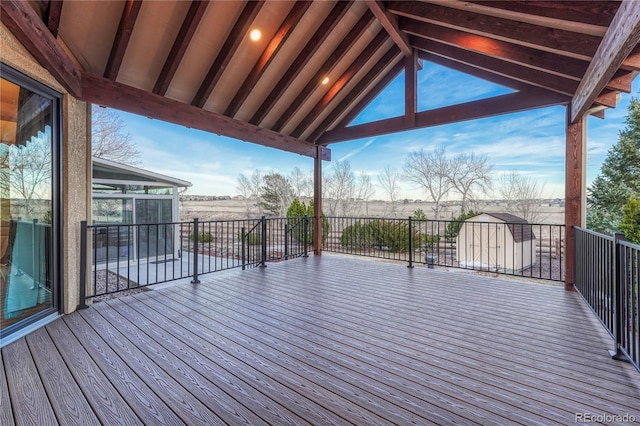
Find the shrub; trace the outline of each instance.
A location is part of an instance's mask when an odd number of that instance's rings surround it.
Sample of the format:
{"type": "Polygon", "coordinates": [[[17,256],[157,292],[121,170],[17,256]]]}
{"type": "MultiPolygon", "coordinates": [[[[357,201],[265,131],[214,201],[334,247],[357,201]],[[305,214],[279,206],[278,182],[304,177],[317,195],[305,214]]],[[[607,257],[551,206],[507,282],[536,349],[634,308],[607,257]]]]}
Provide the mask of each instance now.
{"type": "MultiPolygon", "coordinates": [[[[314,206],[313,201],[310,201],[309,206],[295,198],[287,210],[286,215],[288,219],[287,223],[292,230],[294,238],[297,242],[302,242],[304,238],[303,224],[299,219],[305,216],[309,217],[309,222],[307,230],[307,240],[308,244],[313,244],[313,226],[314,206]]],[[[329,232],[330,226],[328,219],[322,213],[322,236],[323,242],[326,241],[329,232]]]]}
{"type": "Polygon", "coordinates": [[[239,234],[239,239],[242,240],[244,236],[246,244],[251,245],[261,245],[262,243],[262,233],[260,227],[254,229],[251,233],[244,235],[243,236],[241,231],[239,234]]]}
{"type": "MultiPolygon", "coordinates": [[[[203,243],[208,243],[213,241],[214,239],[211,233],[209,232],[199,232],[198,235],[198,242],[203,243]]],[[[194,241],[194,235],[192,232],[189,237],[190,241],[194,241]]]]}
{"type": "Polygon", "coordinates": [[[469,211],[468,213],[464,213],[453,219],[453,221],[449,222],[446,228],[445,233],[445,238],[447,242],[455,242],[463,222],[467,219],[474,216],[480,214],[480,212],[469,211]]]}
{"type": "MultiPolygon", "coordinates": [[[[380,219],[376,219],[365,223],[359,221],[344,228],[341,238],[341,244],[346,247],[357,249],[373,248],[384,249],[394,252],[405,252],[410,249],[409,238],[410,235],[408,223],[404,221],[393,221],[380,219]]],[[[417,232],[413,230],[413,248],[419,247],[421,242],[421,238],[417,232]]]]}

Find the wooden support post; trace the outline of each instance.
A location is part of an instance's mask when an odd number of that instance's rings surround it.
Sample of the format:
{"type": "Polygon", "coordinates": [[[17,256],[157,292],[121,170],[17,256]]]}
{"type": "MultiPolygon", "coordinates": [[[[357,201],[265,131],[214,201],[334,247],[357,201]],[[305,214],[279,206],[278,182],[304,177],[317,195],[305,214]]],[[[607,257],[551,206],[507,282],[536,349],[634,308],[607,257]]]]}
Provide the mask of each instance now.
{"type": "Polygon", "coordinates": [[[417,78],[418,58],[417,51],[414,50],[412,55],[404,58],[405,64],[405,125],[408,129],[414,127],[416,122],[417,102],[417,78]]]}
{"type": "Polygon", "coordinates": [[[565,186],[565,223],[566,227],[565,240],[565,290],[574,291],[575,265],[575,240],[573,226],[584,227],[586,220],[586,169],[585,165],[586,153],[586,115],[572,125],[571,121],[570,108],[567,108],[566,147],[565,186]]]}
{"type": "Polygon", "coordinates": [[[317,148],[317,154],[314,160],[314,215],[313,238],[313,247],[315,255],[321,255],[322,249],[322,169],[323,151],[324,147],[319,145],[317,148]]]}

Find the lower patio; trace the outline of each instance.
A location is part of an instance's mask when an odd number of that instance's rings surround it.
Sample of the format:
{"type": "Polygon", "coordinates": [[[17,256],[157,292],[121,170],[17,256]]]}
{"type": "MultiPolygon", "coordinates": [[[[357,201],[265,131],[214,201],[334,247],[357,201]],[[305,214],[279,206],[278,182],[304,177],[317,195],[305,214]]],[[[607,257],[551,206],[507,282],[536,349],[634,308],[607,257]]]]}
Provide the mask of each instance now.
{"type": "Polygon", "coordinates": [[[358,424],[363,425],[386,424],[570,424],[590,418],[606,423],[640,418],[640,374],[629,364],[609,359],[613,341],[577,293],[564,291],[563,286],[488,277],[457,270],[428,269],[324,254],[320,257],[301,258],[244,271],[234,270],[201,276],[201,283],[158,286],[148,291],[103,302],[64,317],[2,349],[0,376],[0,424],[358,424]]]}

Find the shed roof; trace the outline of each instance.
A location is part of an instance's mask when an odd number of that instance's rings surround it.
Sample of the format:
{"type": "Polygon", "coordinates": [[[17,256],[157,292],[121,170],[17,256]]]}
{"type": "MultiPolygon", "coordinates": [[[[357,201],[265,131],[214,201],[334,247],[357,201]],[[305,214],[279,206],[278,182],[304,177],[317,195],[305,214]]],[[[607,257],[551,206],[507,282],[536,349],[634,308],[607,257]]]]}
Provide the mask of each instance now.
{"type": "MultiPolygon", "coordinates": [[[[536,238],[531,225],[527,220],[518,216],[508,213],[490,213],[488,212],[483,214],[491,216],[501,221],[506,223],[513,237],[515,242],[521,242],[535,240],[536,238]]],[[[481,215],[477,215],[476,217],[481,215]]]]}
{"type": "Polygon", "coordinates": [[[3,24],[68,91],[78,99],[313,157],[329,154],[324,147],[332,143],[554,105],[569,105],[572,123],[588,112],[602,116],[604,108],[615,106],[619,92],[631,92],[631,82],[640,69],[640,1],[472,1],[450,0],[408,1],[179,1],[114,1],[2,0],[0,17],[3,24]],[[416,111],[417,84],[431,84],[415,77],[420,60],[426,60],[514,89],[506,95],[425,111],[416,111]],[[405,115],[371,123],[348,125],[403,69],[406,76],[405,115]],[[257,42],[248,37],[251,29],[261,29],[262,36],[257,42]]]}

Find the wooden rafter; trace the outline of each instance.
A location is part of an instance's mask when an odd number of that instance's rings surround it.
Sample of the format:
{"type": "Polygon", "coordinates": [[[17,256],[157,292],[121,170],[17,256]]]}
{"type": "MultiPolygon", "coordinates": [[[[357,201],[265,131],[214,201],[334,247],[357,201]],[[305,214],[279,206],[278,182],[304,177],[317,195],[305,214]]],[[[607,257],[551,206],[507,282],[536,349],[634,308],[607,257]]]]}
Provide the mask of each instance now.
{"type": "Polygon", "coordinates": [[[82,78],[83,88],[82,100],[93,103],[189,127],[229,137],[311,157],[315,157],[317,151],[315,145],[301,140],[249,124],[212,112],[120,83],[88,73],[84,73],[82,78]]]}
{"type": "Polygon", "coordinates": [[[30,53],[38,63],[50,72],[53,76],[72,96],[80,97],[82,93],[82,86],[81,81],[82,77],[81,70],[70,59],[38,15],[28,3],[18,0],[1,0],[0,5],[0,20],[7,28],[30,53]]]}
{"type": "Polygon", "coordinates": [[[578,86],[579,82],[542,71],[473,52],[437,42],[417,38],[412,40],[412,45],[421,50],[438,55],[464,63],[473,67],[481,69],[535,86],[567,95],[571,96],[578,86]]]}
{"type": "Polygon", "coordinates": [[[312,3],[308,1],[294,3],[293,7],[262,53],[260,57],[246,78],[238,91],[223,114],[232,117],[235,115],[271,62],[296,27],[300,20],[312,3]]]}
{"type": "Polygon", "coordinates": [[[318,71],[272,127],[273,130],[279,132],[289,121],[298,109],[307,99],[313,92],[321,81],[347,53],[359,38],[369,27],[373,21],[374,17],[368,10],[365,13],[324,63],[319,67],[318,71]]]}
{"type": "Polygon", "coordinates": [[[588,67],[589,62],[561,55],[507,42],[436,25],[429,25],[412,19],[404,18],[399,21],[400,28],[408,33],[424,39],[432,40],[462,48],[468,50],[540,70],[553,73],[571,79],[580,80],[588,67]]]}
{"type": "Polygon", "coordinates": [[[192,101],[191,104],[198,107],[203,108],[216,85],[230,61],[237,48],[249,29],[258,13],[264,4],[264,1],[249,1],[244,7],[241,14],[228,36],[224,44],[210,68],[192,101]]]}
{"type": "Polygon", "coordinates": [[[552,52],[588,60],[596,51],[600,41],[599,37],[546,27],[494,17],[417,1],[393,1],[388,4],[388,10],[396,14],[432,24],[441,25],[468,32],[513,43],[526,45],[552,52]]]}
{"type": "Polygon", "coordinates": [[[622,63],[620,68],[625,70],[632,71],[640,71],[640,45],[637,45],[631,52],[627,57],[622,63]]]}
{"type": "MultiPolygon", "coordinates": [[[[387,73],[383,76],[377,84],[362,97],[355,106],[351,107],[347,113],[335,127],[337,129],[346,127],[373,101],[389,84],[393,79],[397,77],[404,68],[404,62],[399,62],[387,73]]],[[[329,129],[329,122],[326,127],[321,125],[309,139],[311,141],[317,143],[322,134],[325,130],[320,131],[320,129],[329,129]]],[[[341,105],[342,111],[346,110],[348,106],[356,96],[355,92],[354,94],[342,100],[341,105]],[[342,105],[344,102],[347,105],[342,105]]]]}
{"type": "Polygon", "coordinates": [[[62,0],[49,0],[47,7],[46,14],[45,18],[47,27],[55,39],[57,38],[59,25],[60,24],[63,2],[62,0]]]}
{"type": "Polygon", "coordinates": [[[377,0],[365,0],[366,5],[389,35],[405,56],[409,57],[413,55],[413,50],[409,44],[407,36],[398,28],[396,16],[393,15],[387,12],[381,2],[377,0]]]}
{"type": "Polygon", "coordinates": [[[352,107],[353,102],[357,99],[358,95],[365,92],[372,81],[375,81],[379,76],[391,63],[397,59],[400,51],[394,44],[387,52],[371,69],[350,92],[332,111],[314,131],[307,139],[312,142],[316,142],[325,130],[331,127],[336,120],[348,110],[351,109],[350,111],[341,122],[342,123],[347,119],[347,124],[369,104],[402,70],[405,64],[401,61],[391,68],[381,80],[373,87],[369,91],[365,97],[358,102],[358,104],[352,107]]]}
{"type": "Polygon", "coordinates": [[[610,108],[615,108],[620,99],[620,95],[618,92],[609,90],[604,90],[600,95],[596,97],[593,103],[599,106],[604,106],[610,108]]]}
{"type": "Polygon", "coordinates": [[[336,96],[338,96],[347,85],[381,47],[387,41],[387,35],[385,31],[381,29],[376,36],[362,51],[351,64],[345,72],[337,79],[333,83],[320,100],[290,134],[295,137],[300,137],[336,96]]]}
{"type": "Polygon", "coordinates": [[[326,132],[318,139],[317,143],[324,144],[377,136],[392,133],[429,127],[511,113],[555,105],[565,104],[569,102],[569,98],[562,95],[544,91],[537,89],[524,92],[513,93],[436,109],[417,113],[415,126],[409,129],[405,125],[403,116],[378,121],[334,130],[326,132]]]}
{"type": "Polygon", "coordinates": [[[128,0],[125,4],[121,17],[112,48],[104,72],[104,77],[114,80],[116,80],[132,34],[138,14],[142,5],[142,0],[128,0]]]}
{"type": "Polygon", "coordinates": [[[208,5],[208,1],[194,0],[191,4],[168,56],[153,88],[153,92],[157,94],[164,95],[168,89],[171,82],[197,29],[203,15],[208,5]]]}
{"type": "Polygon", "coordinates": [[[626,0],[621,4],[598,49],[584,77],[576,91],[571,104],[571,122],[576,123],[584,115],[623,62],[636,46],[640,40],[640,1],[626,0]]]}
{"type": "Polygon", "coordinates": [[[606,89],[614,90],[627,93],[631,93],[632,89],[632,82],[639,72],[633,71],[627,71],[621,69],[616,72],[612,78],[607,84],[606,89]]]}
{"type": "Polygon", "coordinates": [[[260,124],[265,117],[300,72],[312,57],[344,15],[352,2],[345,1],[341,1],[336,4],[305,46],[294,60],[249,121],[252,124],[260,124]]]}

